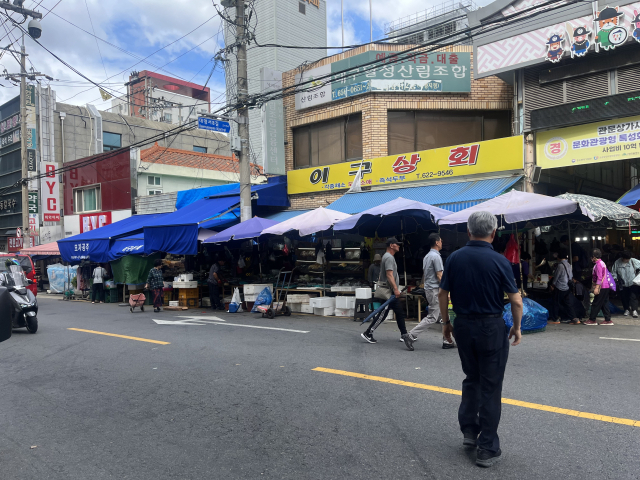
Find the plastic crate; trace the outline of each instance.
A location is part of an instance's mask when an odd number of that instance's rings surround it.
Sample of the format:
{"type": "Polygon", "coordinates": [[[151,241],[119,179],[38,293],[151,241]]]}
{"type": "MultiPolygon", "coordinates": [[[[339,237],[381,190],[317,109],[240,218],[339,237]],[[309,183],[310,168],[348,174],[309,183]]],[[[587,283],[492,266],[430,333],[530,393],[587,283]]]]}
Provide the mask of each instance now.
{"type": "Polygon", "coordinates": [[[105,292],[105,302],[108,303],[119,303],[119,293],[118,289],[114,288],[110,289],[106,289],[105,292]]]}
{"type": "Polygon", "coordinates": [[[179,300],[179,306],[181,307],[194,308],[198,308],[199,306],[199,299],[197,298],[182,298],[182,296],[179,300]]]}
{"type": "Polygon", "coordinates": [[[171,300],[171,296],[168,292],[164,292],[163,299],[163,304],[164,306],[168,306],[171,304],[169,303],[171,300]]]}
{"type": "Polygon", "coordinates": [[[199,298],[199,289],[197,288],[191,288],[187,289],[181,288],[183,289],[179,289],[179,299],[198,298],[199,298]]]}

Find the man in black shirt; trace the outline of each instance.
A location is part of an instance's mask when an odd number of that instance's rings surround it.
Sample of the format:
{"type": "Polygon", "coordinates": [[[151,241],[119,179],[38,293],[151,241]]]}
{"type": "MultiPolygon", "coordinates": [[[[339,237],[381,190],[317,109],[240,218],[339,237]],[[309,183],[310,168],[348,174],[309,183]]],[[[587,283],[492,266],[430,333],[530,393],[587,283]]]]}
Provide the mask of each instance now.
{"type": "Polygon", "coordinates": [[[496,217],[489,212],[481,211],[472,214],[468,219],[468,233],[470,240],[465,247],[451,254],[445,265],[439,292],[439,301],[443,324],[443,335],[447,341],[452,341],[451,336],[454,332],[463,370],[466,376],[462,386],[462,399],[458,414],[459,424],[464,437],[463,445],[477,447],[476,465],[489,467],[500,458],[501,452],[497,430],[501,414],[501,402],[502,384],[509,351],[509,339],[514,337],[513,345],[519,345],[521,338],[520,326],[523,308],[522,300],[515,283],[510,263],[506,258],[493,250],[492,243],[496,233],[497,223],[496,217]],[[502,316],[504,292],[508,294],[514,321],[514,325],[508,333],[502,316]],[[448,311],[448,300],[449,292],[456,317],[454,327],[449,320],[448,311]]]}

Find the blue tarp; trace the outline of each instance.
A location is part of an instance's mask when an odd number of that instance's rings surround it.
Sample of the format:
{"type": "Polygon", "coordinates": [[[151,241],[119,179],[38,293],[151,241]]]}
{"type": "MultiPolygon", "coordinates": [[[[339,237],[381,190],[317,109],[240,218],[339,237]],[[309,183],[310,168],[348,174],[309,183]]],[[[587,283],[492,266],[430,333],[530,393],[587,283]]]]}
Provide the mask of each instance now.
{"type": "Polygon", "coordinates": [[[110,256],[113,259],[120,258],[127,255],[138,254],[142,254],[144,251],[144,234],[137,234],[130,236],[116,239],[111,241],[110,252],[110,256]]]}
{"type": "Polygon", "coordinates": [[[331,204],[327,208],[350,214],[355,214],[385,203],[400,197],[433,205],[449,211],[456,212],[493,198],[499,195],[516,183],[521,177],[510,176],[492,179],[404,188],[380,190],[349,194],[346,194],[331,204]]]}
{"type": "Polygon", "coordinates": [[[640,200],[640,183],[630,190],[618,200],[618,203],[624,206],[631,207],[635,206],[640,200]]]}
{"type": "Polygon", "coordinates": [[[211,228],[219,221],[225,221],[221,218],[214,219],[224,212],[231,210],[239,204],[239,195],[230,197],[208,198],[199,200],[175,212],[166,215],[160,219],[148,223],[144,229],[144,253],[148,255],[155,252],[163,252],[175,254],[193,255],[197,254],[198,228],[211,228]]]}
{"type": "MultiPolygon", "coordinates": [[[[258,194],[258,200],[254,203],[258,206],[278,206],[289,207],[289,203],[287,193],[287,181],[286,176],[278,176],[269,178],[267,184],[252,185],[251,191],[258,194]]],[[[234,195],[240,196],[240,187],[239,183],[234,183],[223,185],[196,189],[177,192],[176,208],[181,209],[201,199],[234,195]]]]}
{"type": "Polygon", "coordinates": [[[150,215],[136,215],[97,229],[57,241],[62,259],[72,264],[76,264],[83,260],[89,259],[94,262],[105,263],[110,261],[117,257],[111,257],[111,248],[114,241],[119,238],[129,236],[136,233],[140,233],[146,224],[155,221],[169,214],[154,214],[150,215]]]}

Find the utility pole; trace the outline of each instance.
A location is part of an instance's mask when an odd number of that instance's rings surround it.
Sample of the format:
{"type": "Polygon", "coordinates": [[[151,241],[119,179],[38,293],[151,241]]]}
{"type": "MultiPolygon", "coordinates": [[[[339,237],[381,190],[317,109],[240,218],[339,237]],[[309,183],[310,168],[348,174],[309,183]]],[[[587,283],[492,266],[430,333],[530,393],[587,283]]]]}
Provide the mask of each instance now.
{"type": "Polygon", "coordinates": [[[22,38],[20,63],[21,67],[20,84],[20,117],[21,163],[22,193],[21,191],[23,238],[23,248],[31,248],[30,239],[29,208],[29,199],[28,165],[27,146],[27,133],[26,84],[26,56],[24,40],[24,32],[22,38]]]}
{"type": "Polygon", "coordinates": [[[246,51],[247,40],[245,20],[245,9],[244,0],[236,0],[236,16],[237,70],[237,80],[238,102],[243,106],[238,111],[237,117],[238,125],[238,132],[241,144],[240,149],[239,168],[241,221],[252,219],[251,194],[250,169],[249,142],[249,126],[247,102],[248,98],[247,61],[247,49],[246,51]]]}

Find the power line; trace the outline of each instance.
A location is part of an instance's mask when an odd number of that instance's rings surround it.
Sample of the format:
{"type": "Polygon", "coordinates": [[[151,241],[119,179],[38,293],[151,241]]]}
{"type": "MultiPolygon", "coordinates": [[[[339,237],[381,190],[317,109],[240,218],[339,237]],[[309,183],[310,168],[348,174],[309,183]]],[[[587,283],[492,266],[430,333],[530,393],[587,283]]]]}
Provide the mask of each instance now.
{"type": "Polygon", "coordinates": [[[88,5],[87,0],[85,0],[85,4],[90,22],[91,27],[94,34],[96,45],[98,49],[101,60],[105,74],[105,78],[108,78],[108,74],[106,70],[106,65],[105,67],[104,61],[97,38],[95,35],[95,28],[94,28],[88,5]]]}

